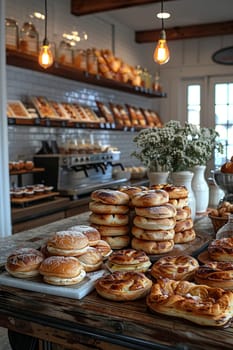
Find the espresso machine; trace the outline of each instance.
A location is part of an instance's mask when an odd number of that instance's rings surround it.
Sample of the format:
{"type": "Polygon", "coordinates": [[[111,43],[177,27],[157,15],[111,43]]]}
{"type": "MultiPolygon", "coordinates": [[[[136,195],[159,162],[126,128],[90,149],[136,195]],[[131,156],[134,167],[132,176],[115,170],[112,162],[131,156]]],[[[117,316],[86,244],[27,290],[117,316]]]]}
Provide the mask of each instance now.
{"type": "Polygon", "coordinates": [[[35,183],[44,183],[49,186],[53,186],[55,190],[64,196],[68,196],[75,199],[82,195],[87,194],[99,188],[114,188],[119,184],[127,181],[128,179],[124,174],[124,168],[120,161],[120,151],[114,151],[110,152],[104,152],[89,154],[90,153],[74,154],[38,154],[34,156],[34,162],[36,167],[45,168],[44,172],[34,174],[34,179],[35,183]],[[113,168],[120,167],[120,173],[123,176],[113,177],[113,168]]]}

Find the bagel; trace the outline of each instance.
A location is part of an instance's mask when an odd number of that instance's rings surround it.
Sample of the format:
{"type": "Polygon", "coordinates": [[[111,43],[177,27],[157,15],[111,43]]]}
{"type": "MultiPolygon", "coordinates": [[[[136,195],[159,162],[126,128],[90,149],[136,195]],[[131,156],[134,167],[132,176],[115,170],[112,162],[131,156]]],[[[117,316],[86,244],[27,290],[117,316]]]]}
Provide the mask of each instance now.
{"type": "Polygon", "coordinates": [[[195,273],[195,282],[199,284],[204,284],[212,287],[228,289],[233,290],[233,262],[209,262],[204,265],[199,267],[199,268],[195,273]]]}
{"type": "Polygon", "coordinates": [[[142,273],[138,272],[128,271],[127,272],[123,271],[116,271],[111,274],[105,276],[97,280],[95,287],[98,294],[104,298],[115,301],[122,301],[135,300],[144,297],[148,294],[150,290],[152,285],[152,281],[142,273]]]}
{"type": "Polygon", "coordinates": [[[196,234],[194,229],[191,229],[180,232],[176,232],[174,236],[174,243],[177,244],[181,244],[193,241],[196,237],[196,234]]]}
{"type": "Polygon", "coordinates": [[[195,271],[198,269],[199,265],[198,261],[194,257],[186,255],[180,255],[176,256],[170,256],[162,257],[152,265],[151,270],[151,275],[156,279],[163,278],[167,278],[175,280],[189,280],[193,279],[195,271]]]}
{"type": "Polygon", "coordinates": [[[98,202],[105,203],[103,204],[118,205],[128,205],[129,201],[129,197],[127,194],[117,190],[105,189],[98,189],[91,193],[91,200],[98,202]]]}
{"type": "Polygon", "coordinates": [[[146,218],[141,216],[136,215],[133,220],[133,224],[138,227],[147,230],[169,230],[174,229],[176,222],[177,221],[173,218],[169,218],[157,219],[146,218]]]}
{"type": "Polygon", "coordinates": [[[132,235],[137,238],[145,240],[154,241],[163,241],[170,240],[174,238],[175,231],[173,229],[169,230],[147,230],[137,227],[133,225],[131,231],[132,235]]]}
{"type": "Polygon", "coordinates": [[[112,249],[122,249],[128,247],[128,246],[130,242],[130,236],[128,235],[123,235],[119,236],[103,236],[102,239],[106,241],[109,244],[112,249]]]}
{"type": "Polygon", "coordinates": [[[189,219],[176,221],[176,224],[174,229],[175,231],[175,233],[182,232],[186,230],[189,230],[193,228],[193,220],[191,218],[187,218],[189,219]]]}
{"type": "Polygon", "coordinates": [[[89,208],[91,212],[98,214],[127,214],[129,211],[129,207],[126,205],[114,205],[101,203],[101,202],[100,202],[93,201],[89,202],[89,208]]]}
{"type": "Polygon", "coordinates": [[[148,254],[161,254],[169,252],[174,248],[174,242],[173,240],[161,241],[155,242],[157,241],[151,241],[139,239],[135,237],[133,237],[131,241],[131,245],[133,249],[140,250],[142,250],[148,254]]]}
{"type": "Polygon", "coordinates": [[[132,198],[133,195],[139,192],[146,191],[148,191],[148,187],[144,186],[133,186],[123,185],[125,186],[120,186],[119,191],[126,193],[129,197],[130,198],[132,198]]]}
{"type": "Polygon", "coordinates": [[[169,199],[179,199],[188,197],[188,189],[184,186],[177,186],[170,184],[161,184],[163,185],[158,184],[160,185],[155,185],[151,186],[152,189],[154,189],[158,188],[157,186],[161,189],[165,190],[167,193],[168,191],[169,199]]]}
{"type": "Polygon", "coordinates": [[[171,204],[167,203],[164,204],[159,206],[145,207],[135,207],[136,216],[137,215],[142,216],[148,218],[156,219],[157,218],[171,218],[176,216],[176,211],[175,207],[171,204]]]}
{"type": "Polygon", "coordinates": [[[182,208],[177,208],[176,211],[177,212],[176,215],[176,221],[185,220],[191,217],[191,208],[189,206],[185,206],[182,208]]]}
{"type": "Polygon", "coordinates": [[[169,199],[168,194],[166,191],[158,189],[159,190],[151,190],[140,192],[137,193],[132,196],[131,201],[132,205],[135,207],[150,207],[160,205],[162,205],[168,202],[169,199]]]}
{"type": "Polygon", "coordinates": [[[224,261],[233,262],[233,237],[229,237],[231,238],[225,238],[213,240],[209,245],[208,247],[208,251],[210,258],[214,261],[224,261]]]}
{"type": "Polygon", "coordinates": [[[188,197],[184,198],[176,199],[169,199],[169,203],[173,205],[175,205],[173,206],[177,209],[179,208],[183,208],[187,206],[188,206],[189,202],[188,201],[188,197]]]}
{"type": "Polygon", "coordinates": [[[129,220],[129,219],[128,215],[124,214],[99,214],[91,213],[89,217],[90,222],[93,224],[109,226],[123,226],[128,224],[129,220]]]}

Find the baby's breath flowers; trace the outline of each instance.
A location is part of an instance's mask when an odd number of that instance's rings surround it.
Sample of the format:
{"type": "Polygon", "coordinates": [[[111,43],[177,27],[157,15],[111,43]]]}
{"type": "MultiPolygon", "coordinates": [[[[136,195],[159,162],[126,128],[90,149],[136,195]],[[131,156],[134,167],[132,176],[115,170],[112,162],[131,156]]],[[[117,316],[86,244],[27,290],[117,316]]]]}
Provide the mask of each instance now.
{"type": "Polygon", "coordinates": [[[161,128],[157,127],[142,130],[135,136],[133,140],[136,144],[137,149],[131,155],[140,160],[143,165],[147,167],[151,171],[178,171],[187,170],[196,165],[205,165],[212,158],[214,150],[223,153],[223,146],[217,139],[219,135],[213,128],[200,127],[186,122],[183,127],[179,121],[171,120],[162,127],[161,128]]]}

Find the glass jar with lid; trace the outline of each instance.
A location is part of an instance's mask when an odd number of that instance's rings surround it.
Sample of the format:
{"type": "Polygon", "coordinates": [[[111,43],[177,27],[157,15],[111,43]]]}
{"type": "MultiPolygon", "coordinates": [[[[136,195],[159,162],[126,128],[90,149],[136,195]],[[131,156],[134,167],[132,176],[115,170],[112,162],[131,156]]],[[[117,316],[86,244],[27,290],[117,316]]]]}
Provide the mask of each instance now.
{"type": "Polygon", "coordinates": [[[83,71],[87,71],[87,52],[85,50],[76,48],[74,51],[73,63],[74,67],[83,71]]]}
{"type": "Polygon", "coordinates": [[[19,45],[19,30],[18,25],[15,19],[11,18],[6,18],[5,21],[5,37],[6,47],[9,49],[13,49],[17,50],[19,45]]]}
{"type": "Polygon", "coordinates": [[[20,31],[20,40],[19,47],[20,45],[20,50],[26,53],[34,55],[38,55],[39,47],[39,35],[33,23],[31,22],[24,22],[24,23],[20,31]]]}
{"type": "Polygon", "coordinates": [[[62,40],[59,45],[57,52],[57,58],[60,63],[66,65],[72,65],[73,59],[73,52],[71,44],[63,40],[62,40]]]}
{"type": "Polygon", "coordinates": [[[216,235],[216,239],[229,238],[233,237],[233,213],[230,213],[228,217],[228,219],[227,223],[218,230],[216,235]]]}
{"type": "Polygon", "coordinates": [[[87,70],[90,74],[94,74],[94,75],[98,74],[98,65],[97,58],[95,54],[95,49],[88,49],[86,53],[87,57],[87,70]]]}

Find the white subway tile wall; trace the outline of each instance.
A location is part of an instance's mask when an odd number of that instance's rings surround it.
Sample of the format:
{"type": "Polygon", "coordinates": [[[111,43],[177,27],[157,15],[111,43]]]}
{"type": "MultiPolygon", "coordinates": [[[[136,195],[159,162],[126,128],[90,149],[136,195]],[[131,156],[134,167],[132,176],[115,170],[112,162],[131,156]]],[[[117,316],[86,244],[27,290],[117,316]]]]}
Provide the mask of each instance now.
{"type": "MultiPolygon", "coordinates": [[[[91,107],[95,110],[97,109],[95,101],[98,100],[107,103],[112,102],[122,104],[129,104],[141,107],[153,108],[156,109],[155,105],[159,105],[159,101],[139,96],[77,82],[43,73],[35,72],[29,70],[11,66],[7,66],[7,96],[8,100],[20,100],[25,102],[30,95],[43,96],[56,101],[74,102],[91,107]]],[[[62,32],[77,29],[81,32],[86,30],[89,39],[80,43],[81,48],[95,47],[102,48],[115,49],[116,56],[123,58],[125,61],[133,65],[139,64],[143,65],[145,58],[141,49],[140,45],[134,43],[134,34],[129,28],[112,20],[111,17],[105,14],[99,14],[91,16],[77,17],[70,14],[70,1],[62,0],[51,0],[48,4],[48,35],[49,39],[57,44],[60,43],[62,32]],[[114,27],[115,36],[113,39],[113,28],[114,27]]],[[[25,159],[31,159],[35,153],[39,150],[42,140],[60,140],[62,135],[69,137],[74,137],[78,135],[86,134],[86,130],[59,128],[14,126],[9,126],[9,156],[10,160],[25,159]]],[[[130,132],[103,130],[87,131],[92,134],[95,140],[105,145],[109,144],[118,148],[121,152],[121,160],[124,166],[133,165],[138,165],[138,161],[134,159],[130,156],[134,148],[133,138],[136,133],[130,132]]],[[[29,15],[36,10],[43,12],[44,6],[43,1],[31,0],[23,0],[19,1],[9,0],[6,3],[6,16],[16,18],[20,28],[24,21],[29,19],[29,15]]],[[[44,35],[43,31],[44,29],[43,24],[38,21],[34,20],[37,29],[42,41],[44,35]]]]}

